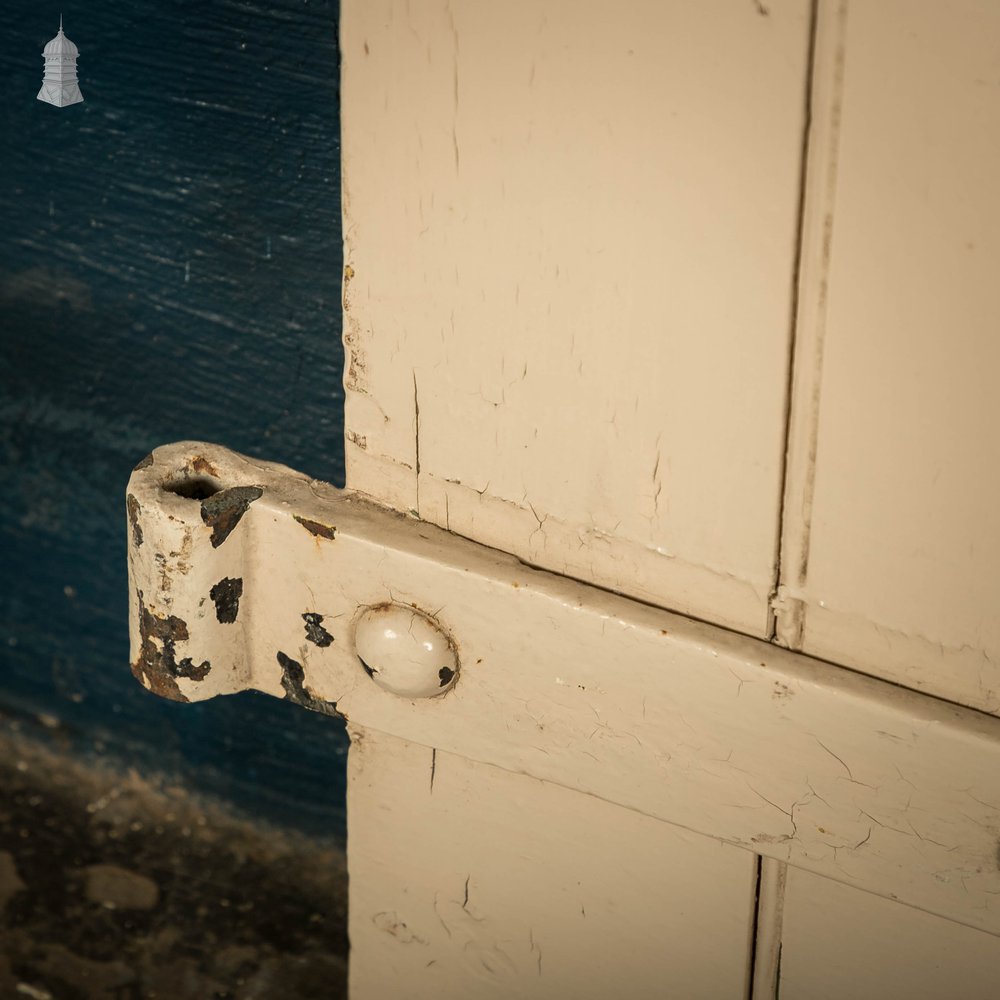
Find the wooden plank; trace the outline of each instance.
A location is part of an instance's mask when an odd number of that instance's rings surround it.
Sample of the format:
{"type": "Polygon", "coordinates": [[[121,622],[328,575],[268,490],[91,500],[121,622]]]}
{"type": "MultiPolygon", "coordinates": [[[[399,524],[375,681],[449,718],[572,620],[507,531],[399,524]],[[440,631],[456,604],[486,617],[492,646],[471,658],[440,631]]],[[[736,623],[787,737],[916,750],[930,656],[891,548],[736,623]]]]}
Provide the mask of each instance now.
{"type": "Polygon", "coordinates": [[[924,1000],[959,997],[963,1000],[995,1000],[1000,973],[1000,938],[794,868],[787,872],[781,954],[780,997],[784,1000],[881,1000],[891,997],[924,1000]]]}
{"type": "MultiPolygon", "coordinates": [[[[184,443],[159,450],[130,480],[144,545],[130,545],[131,580],[151,614],[172,615],[186,624],[171,655],[213,665],[206,678],[174,677],[179,695],[192,699],[247,687],[292,697],[280,653],[302,669],[300,696],[334,703],[353,723],[562,785],[976,926],[999,932],[1000,721],[907,690],[529,567],[511,557],[269,463],[255,462],[213,446],[184,443]],[[354,652],[353,623],[364,609],[386,601],[424,609],[454,638],[461,663],[458,682],[443,697],[410,701],[387,693],[370,680],[354,652]],[[200,501],[162,492],[161,483],[175,483],[201,461],[211,464],[220,486],[256,486],[262,491],[222,547],[212,548],[200,501]],[[222,626],[208,597],[209,583],[231,573],[240,566],[244,584],[239,620],[222,626]],[[303,615],[320,613],[333,641],[322,647],[310,641],[303,615]],[[171,587],[174,574],[187,574],[201,586],[171,587]],[[162,567],[156,551],[176,554],[179,564],[162,567]]],[[[133,655],[145,648],[133,604],[133,655]]]]}
{"type": "Polygon", "coordinates": [[[502,4],[349,0],[342,5],[347,473],[349,487],[546,568],[757,635],[768,633],[768,596],[774,583],[810,10],[806,0],[764,4],[521,0],[502,4]]]}
{"type": "Polygon", "coordinates": [[[779,634],[788,645],[990,713],[1000,713],[1000,622],[996,568],[1000,561],[1000,405],[993,381],[1000,359],[996,317],[1000,310],[1000,146],[997,128],[996,38],[1000,32],[1000,5],[972,0],[939,5],[894,0],[876,4],[831,4],[826,45],[820,48],[817,122],[828,126],[815,161],[808,206],[817,230],[807,242],[799,328],[782,576],[788,619],[779,634]]]}
{"type": "Polygon", "coordinates": [[[353,730],[349,760],[350,996],[363,1000],[405,995],[413,1000],[568,997],[595,1000],[616,996],[635,998],[740,998],[746,995],[756,870],[752,854],[580,793],[398,739],[371,729],[353,730]]]}

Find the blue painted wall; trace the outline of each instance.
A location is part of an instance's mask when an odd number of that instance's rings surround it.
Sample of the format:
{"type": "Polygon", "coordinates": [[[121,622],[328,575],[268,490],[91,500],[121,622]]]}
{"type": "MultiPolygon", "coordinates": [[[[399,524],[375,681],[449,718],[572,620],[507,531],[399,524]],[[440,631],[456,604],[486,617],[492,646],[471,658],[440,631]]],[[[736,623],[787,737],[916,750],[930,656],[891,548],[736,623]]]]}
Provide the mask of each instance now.
{"type": "Polygon", "coordinates": [[[342,834],[346,737],[341,723],[262,696],[244,695],[186,707],[162,701],[144,691],[129,673],[123,490],[132,466],[157,444],[190,438],[214,441],[343,485],[337,4],[332,0],[83,2],[66,6],[7,0],[0,8],[0,128],[0,627],[0,711],[53,716],[82,752],[97,752],[145,770],[164,770],[246,808],[309,831],[342,834]],[[41,49],[57,30],[61,8],[66,34],[80,49],[78,68],[84,103],[60,109],[36,100],[42,77],[41,49]]]}

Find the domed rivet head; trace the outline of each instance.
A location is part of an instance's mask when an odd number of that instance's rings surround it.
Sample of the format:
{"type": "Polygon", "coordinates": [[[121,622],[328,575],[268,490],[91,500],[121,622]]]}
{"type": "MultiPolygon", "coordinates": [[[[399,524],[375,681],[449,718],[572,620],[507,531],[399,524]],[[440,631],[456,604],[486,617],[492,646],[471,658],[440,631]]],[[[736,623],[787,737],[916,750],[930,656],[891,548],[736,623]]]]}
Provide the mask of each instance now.
{"type": "Polygon", "coordinates": [[[450,638],[431,617],[412,608],[394,604],[384,604],[366,609],[357,621],[355,628],[355,649],[362,666],[375,683],[386,690],[405,698],[428,698],[443,694],[453,686],[457,678],[459,663],[454,645],[450,638]]]}

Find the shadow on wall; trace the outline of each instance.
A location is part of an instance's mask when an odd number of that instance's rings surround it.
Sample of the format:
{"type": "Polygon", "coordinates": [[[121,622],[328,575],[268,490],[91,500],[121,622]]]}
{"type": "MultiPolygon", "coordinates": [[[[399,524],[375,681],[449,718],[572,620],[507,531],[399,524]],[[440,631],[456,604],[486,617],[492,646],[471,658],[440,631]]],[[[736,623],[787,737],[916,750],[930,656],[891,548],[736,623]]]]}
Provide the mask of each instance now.
{"type": "Polygon", "coordinates": [[[84,4],[64,12],[66,33],[80,49],[78,68],[84,103],[60,109],[38,101],[43,47],[59,26],[34,5],[16,0],[0,10],[5,72],[0,197],[5,224],[0,249],[0,465],[4,487],[0,532],[5,578],[0,595],[0,711],[38,717],[73,738],[78,749],[112,756],[135,767],[177,773],[193,786],[301,830],[329,835],[343,830],[345,733],[342,724],[255,694],[181,707],[152,697],[132,679],[128,667],[124,487],[132,466],[156,445],[183,439],[209,439],[343,485],[343,361],[340,340],[340,227],[337,4],[328,0],[281,0],[275,2],[84,4]]]}

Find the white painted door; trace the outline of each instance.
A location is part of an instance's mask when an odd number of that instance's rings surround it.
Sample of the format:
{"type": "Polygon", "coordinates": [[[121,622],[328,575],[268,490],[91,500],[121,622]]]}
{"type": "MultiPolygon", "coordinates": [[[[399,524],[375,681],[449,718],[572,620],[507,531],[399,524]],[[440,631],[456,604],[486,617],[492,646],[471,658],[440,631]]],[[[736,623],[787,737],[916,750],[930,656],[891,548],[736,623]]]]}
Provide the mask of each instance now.
{"type": "MultiPolygon", "coordinates": [[[[997,266],[1000,261],[1000,8],[987,2],[628,2],[352,2],[342,10],[348,486],[537,566],[988,713],[1000,712],[998,546],[997,266]]],[[[520,903],[491,896],[483,918],[511,911],[512,965],[478,972],[484,983],[525,979],[531,911],[561,914],[542,938],[578,943],[581,971],[597,960],[585,930],[557,906],[584,868],[610,876],[603,917],[633,941],[630,920],[657,927],[686,959],[663,958],[689,979],[637,988],[657,949],[636,960],[620,941],[600,957],[625,983],[634,968],[638,996],[743,996],[751,977],[747,939],[761,940],[754,997],[775,988],[780,943],[782,996],[990,996],[1000,955],[991,909],[1000,885],[943,918],[891,900],[897,892],[839,856],[896,853],[943,884],[996,878],[996,845],[974,865],[947,864],[968,836],[896,761],[888,813],[864,809],[878,740],[921,743],[922,725],[868,739],[860,730],[878,720],[845,707],[840,745],[819,748],[856,792],[825,808],[819,789],[773,803],[793,829],[767,837],[823,840],[788,854],[795,868],[764,871],[782,891],[767,892],[754,930],[754,886],[743,865],[709,864],[668,825],[653,836],[659,855],[637,830],[585,862],[623,815],[581,822],[555,786],[549,799],[527,779],[447,757],[446,785],[414,779],[413,805],[400,805],[397,768],[427,771],[426,750],[373,738],[352,754],[352,848],[355,993],[375,997],[397,973],[459,996],[473,959],[418,975],[418,954],[366,911],[414,893],[411,874],[460,921],[427,919],[428,955],[458,955],[475,939],[468,907],[455,909],[465,869],[489,883],[493,842],[543,852],[546,875],[520,903]],[[722,937],[735,917],[745,924],[727,946],[682,909],[668,883],[676,871],[696,874],[722,937]],[[420,833],[395,864],[374,864],[412,808],[420,833]],[[442,822],[463,845],[434,857],[434,829],[442,822]],[[524,824],[527,796],[539,795],[538,824],[524,824]],[[803,872],[832,856],[823,878],[803,872]],[[396,818],[380,837],[379,808],[396,818]],[[488,800],[470,794],[477,770],[488,800]]],[[[987,810],[987,838],[1000,836],[999,800],[971,778],[965,800],[987,810]]],[[[571,975],[523,995],[581,996],[571,975]]],[[[751,768],[745,776],[766,797],[773,774],[751,768]]],[[[709,743],[718,732],[703,714],[691,740],[709,743]]],[[[625,694],[625,659],[606,685],[625,694]]],[[[536,676],[559,672],[550,649],[536,676]]],[[[683,786],[698,812],[698,781],[683,786]]],[[[791,741],[773,754],[808,753],[791,741]]],[[[514,886],[522,873],[496,861],[514,886]]],[[[759,710],[733,699],[733,714],[759,710]]]]}

